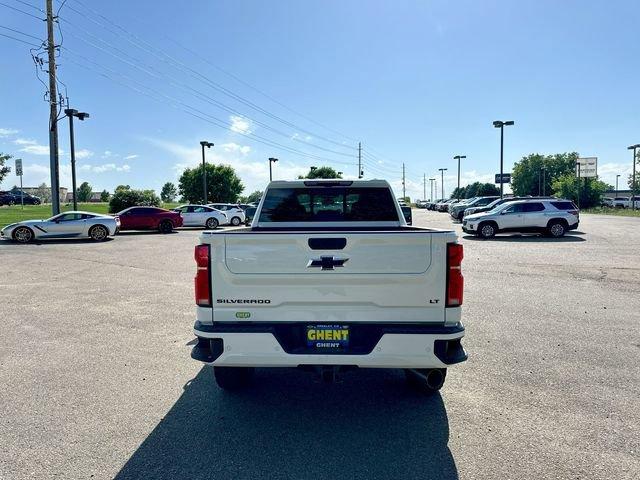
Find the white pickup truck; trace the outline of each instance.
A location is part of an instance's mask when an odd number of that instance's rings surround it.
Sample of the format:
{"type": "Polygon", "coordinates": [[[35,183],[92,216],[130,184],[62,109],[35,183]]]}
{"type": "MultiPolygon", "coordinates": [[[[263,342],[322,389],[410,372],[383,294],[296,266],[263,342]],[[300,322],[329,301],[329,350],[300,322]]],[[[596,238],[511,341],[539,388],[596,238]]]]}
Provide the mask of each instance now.
{"type": "Polygon", "coordinates": [[[331,381],[342,371],[353,368],[404,368],[410,384],[426,392],[438,391],[443,384],[448,366],[468,359],[460,340],[465,335],[460,315],[463,296],[462,249],[453,231],[409,227],[387,181],[302,180],[270,182],[250,227],[221,231],[204,231],[195,250],[196,265],[195,292],[198,316],[193,330],[198,340],[191,353],[192,358],[214,366],[215,379],[221,388],[232,390],[247,384],[255,367],[300,367],[316,371],[326,380],[331,381]]]}

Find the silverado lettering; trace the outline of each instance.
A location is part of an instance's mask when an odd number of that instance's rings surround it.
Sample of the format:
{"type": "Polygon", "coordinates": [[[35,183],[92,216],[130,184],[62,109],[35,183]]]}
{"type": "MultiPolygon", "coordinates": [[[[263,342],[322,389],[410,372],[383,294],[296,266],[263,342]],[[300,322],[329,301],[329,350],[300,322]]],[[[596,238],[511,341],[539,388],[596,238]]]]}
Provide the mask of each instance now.
{"type": "Polygon", "coordinates": [[[270,304],[272,300],[266,299],[217,299],[217,303],[222,304],[270,304]]]}

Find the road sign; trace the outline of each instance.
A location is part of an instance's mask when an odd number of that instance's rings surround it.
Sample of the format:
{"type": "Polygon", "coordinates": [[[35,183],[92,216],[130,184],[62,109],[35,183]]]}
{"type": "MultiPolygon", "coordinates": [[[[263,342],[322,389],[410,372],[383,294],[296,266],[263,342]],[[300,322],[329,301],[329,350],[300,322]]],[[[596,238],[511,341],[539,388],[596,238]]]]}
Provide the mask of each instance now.
{"type": "Polygon", "coordinates": [[[583,158],[578,158],[576,162],[576,175],[578,175],[582,178],[597,177],[597,157],[587,157],[583,158]]]}
{"type": "Polygon", "coordinates": [[[511,174],[509,173],[503,173],[501,178],[501,174],[495,174],[495,182],[496,184],[507,183],[511,183],[511,174]]]}
{"type": "Polygon", "coordinates": [[[23,175],[22,160],[23,159],[15,159],[15,170],[16,176],[21,176],[23,175]]]}

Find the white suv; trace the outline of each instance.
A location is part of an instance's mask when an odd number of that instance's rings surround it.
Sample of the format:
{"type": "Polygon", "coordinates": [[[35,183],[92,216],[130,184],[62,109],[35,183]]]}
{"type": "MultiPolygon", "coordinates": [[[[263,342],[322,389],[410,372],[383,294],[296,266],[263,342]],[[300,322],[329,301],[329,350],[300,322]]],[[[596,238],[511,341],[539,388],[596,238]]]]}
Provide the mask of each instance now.
{"type": "Polygon", "coordinates": [[[207,205],[225,213],[229,220],[229,223],[234,226],[238,226],[245,222],[245,214],[243,210],[237,204],[219,203],[214,203],[207,205]]]}
{"type": "Polygon", "coordinates": [[[561,237],[569,230],[577,229],[579,222],[579,210],[572,201],[561,199],[546,199],[544,200],[528,200],[508,202],[498,206],[490,211],[464,217],[463,224],[463,231],[485,238],[492,238],[496,233],[509,232],[527,232],[548,234],[554,237],[561,237]]]}

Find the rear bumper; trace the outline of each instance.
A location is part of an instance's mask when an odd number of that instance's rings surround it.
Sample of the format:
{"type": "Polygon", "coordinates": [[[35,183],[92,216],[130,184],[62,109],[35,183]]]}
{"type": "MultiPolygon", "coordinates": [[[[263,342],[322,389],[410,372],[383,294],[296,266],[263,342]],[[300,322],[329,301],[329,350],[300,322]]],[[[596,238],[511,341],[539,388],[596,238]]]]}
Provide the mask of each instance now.
{"type": "Polygon", "coordinates": [[[365,368],[442,368],[465,361],[468,357],[460,342],[465,330],[461,323],[454,326],[407,324],[367,324],[351,325],[360,337],[368,337],[362,345],[354,347],[355,352],[321,353],[311,353],[296,342],[297,329],[307,324],[257,324],[217,323],[208,325],[196,322],[194,332],[198,340],[191,353],[192,358],[209,364],[222,366],[281,367],[296,367],[302,365],[328,365],[355,366],[365,368]]]}

